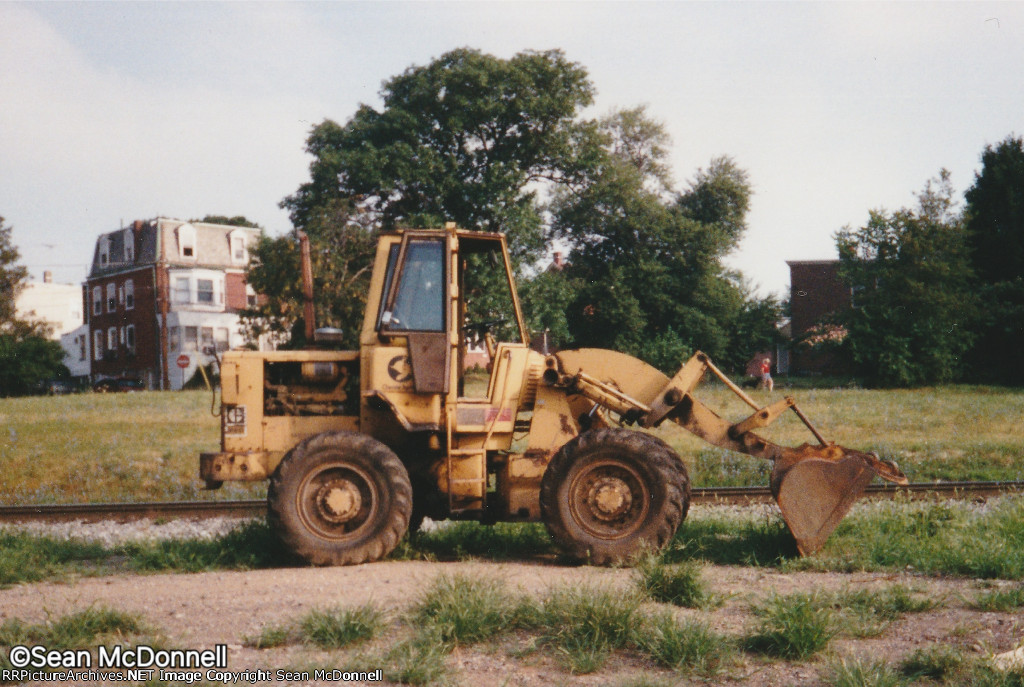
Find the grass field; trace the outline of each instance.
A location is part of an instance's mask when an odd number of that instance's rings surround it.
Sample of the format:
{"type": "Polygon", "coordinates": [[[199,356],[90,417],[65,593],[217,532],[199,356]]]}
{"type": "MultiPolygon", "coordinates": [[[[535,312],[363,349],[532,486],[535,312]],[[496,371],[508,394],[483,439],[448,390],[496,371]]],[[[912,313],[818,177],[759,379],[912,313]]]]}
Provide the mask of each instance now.
{"type": "MultiPolygon", "coordinates": [[[[210,413],[210,393],[203,391],[167,393],[85,394],[58,397],[0,399],[0,504],[169,500],[207,498],[262,498],[265,484],[227,483],[219,492],[206,492],[197,477],[199,452],[219,449],[219,420],[210,413]]],[[[904,391],[849,389],[781,389],[752,392],[756,401],[767,404],[790,393],[826,438],[859,450],[872,450],[899,463],[912,481],[947,480],[1007,480],[1024,478],[1021,458],[1024,454],[1024,390],[987,387],[951,386],[904,391]]],[[[711,447],[669,422],[657,432],[683,456],[695,487],[766,484],[770,463],[711,447]]],[[[699,387],[697,397],[732,421],[744,418],[752,411],[719,384],[699,387]]],[[[793,445],[814,440],[795,416],[789,413],[762,434],[781,444],[793,445]]]]}

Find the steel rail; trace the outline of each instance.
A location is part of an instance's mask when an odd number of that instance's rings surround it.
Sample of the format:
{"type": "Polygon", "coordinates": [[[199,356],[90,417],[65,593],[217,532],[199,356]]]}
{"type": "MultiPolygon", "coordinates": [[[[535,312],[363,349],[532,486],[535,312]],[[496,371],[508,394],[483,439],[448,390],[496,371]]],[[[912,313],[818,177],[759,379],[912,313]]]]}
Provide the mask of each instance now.
{"type": "MultiPolygon", "coordinates": [[[[195,501],[128,503],[17,505],[0,505],[0,522],[61,521],[94,522],[108,520],[118,521],[174,519],[208,519],[216,517],[232,517],[243,518],[264,516],[266,512],[266,500],[230,500],[226,501],[195,501]]],[[[1024,481],[951,481],[914,483],[904,486],[893,485],[887,483],[870,485],[864,493],[865,498],[889,499],[901,496],[911,499],[944,498],[949,499],[982,499],[1003,494],[1024,492],[1024,481]]],[[[770,489],[763,486],[743,486],[739,487],[714,487],[692,488],[691,503],[705,505],[745,505],[774,502],[770,489]]]]}

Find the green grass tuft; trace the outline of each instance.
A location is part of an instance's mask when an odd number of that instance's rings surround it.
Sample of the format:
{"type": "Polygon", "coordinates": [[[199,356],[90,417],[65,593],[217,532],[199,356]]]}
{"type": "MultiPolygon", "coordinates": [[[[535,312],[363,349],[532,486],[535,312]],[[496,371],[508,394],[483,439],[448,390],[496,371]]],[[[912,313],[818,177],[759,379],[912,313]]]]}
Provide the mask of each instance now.
{"type": "Polygon", "coordinates": [[[903,684],[902,676],[888,664],[883,661],[872,661],[858,658],[852,659],[847,658],[830,664],[830,681],[827,683],[833,687],[898,687],[903,684]]]}
{"type": "Polygon", "coordinates": [[[658,556],[650,555],[639,560],[635,570],[637,586],[641,594],[655,601],[690,608],[706,608],[719,604],[721,600],[713,596],[708,590],[702,578],[702,565],[696,561],[686,561],[677,565],[666,565],[658,556]]]}
{"type": "Polygon", "coordinates": [[[662,612],[648,622],[638,638],[637,642],[641,650],[660,665],[681,672],[692,672],[706,676],[716,674],[734,652],[733,644],[729,639],[712,631],[706,623],[692,620],[679,621],[669,612],[662,612]]]}
{"type": "Polygon", "coordinates": [[[411,612],[413,625],[426,626],[444,643],[470,644],[482,641],[511,628],[517,624],[517,601],[504,590],[503,582],[497,579],[474,578],[464,575],[440,575],[423,594],[411,612]]]}
{"type": "Polygon", "coordinates": [[[784,596],[772,595],[762,605],[754,608],[755,613],[763,618],[757,631],[745,638],[744,646],[755,652],[787,659],[800,660],[806,659],[825,648],[836,634],[832,613],[816,595],[799,593],[784,596]]]}
{"type": "Polygon", "coordinates": [[[979,594],[969,602],[969,606],[976,610],[992,612],[1012,612],[1024,606],[1024,586],[1018,585],[1011,588],[996,590],[979,594]]]}
{"type": "Polygon", "coordinates": [[[372,604],[368,603],[352,608],[342,608],[324,611],[314,610],[307,614],[299,623],[300,633],[303,639],[325,649],[341,648],[374,638],[384,627],[386,623],[385,613],[372,604]]]}
{"type": "Polygon", "coordinates": [[[966,667],[966,661],[962,652],[957,648],[945,645],[932,645],[925,648],[916,650],[901,662],[900,669],[903,674],[909,678],[914,679],[926,678],[939,681],[945,681],[952,678],[961,672],[966,667]]]}

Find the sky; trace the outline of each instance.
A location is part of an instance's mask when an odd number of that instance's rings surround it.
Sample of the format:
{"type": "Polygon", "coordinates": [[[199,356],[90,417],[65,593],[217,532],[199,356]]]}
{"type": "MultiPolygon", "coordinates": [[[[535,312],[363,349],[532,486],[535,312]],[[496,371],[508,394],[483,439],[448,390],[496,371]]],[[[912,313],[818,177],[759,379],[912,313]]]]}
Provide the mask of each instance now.
{"type": "Polygon", "coordinates": [[[587,69],[598,95],[586,118],[642,105],[672,136],[670,160],[677,189],[682,189],[717,156],[728,155],[748,173],[754,191],[744,240],[728,261],[761,294],[786,295],[790,281],[786,261],[836,258],[834,234],[845,226],[862,226],[871,210],[913,207],[926,182],[946,167],[960,199],[976,178],[983,148],[1024,132],[1024,3],[654,2],[187,2],[0,2],[0,210],[33,280],[49,269],[58,283],[84,281],[97,236],[138,219],[244,215],[276,236],[293,228],[279,203],[309,178],[305,141],[312,127],[328,118],[344,124],[362,103],[379,109],[381,84],[413,65],[423,65],[456,47],[471,47],[506,59],[521,51],[557,49],[587,69]]]}

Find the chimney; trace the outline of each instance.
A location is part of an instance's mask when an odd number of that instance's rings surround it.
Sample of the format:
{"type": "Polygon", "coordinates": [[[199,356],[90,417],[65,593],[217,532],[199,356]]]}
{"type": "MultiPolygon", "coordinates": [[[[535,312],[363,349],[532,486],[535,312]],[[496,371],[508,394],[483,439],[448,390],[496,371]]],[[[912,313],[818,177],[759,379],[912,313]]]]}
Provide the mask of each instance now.
{"type": "Polygon", "coordinates": [[[52,272],[48,270],[43,272],[43,283],[49,284],[52,283],[52,272]]]}
{"type": "Polygon", "coordinates": [[[557,251],[553,253],[553,268],[560,270],[564,267],[563,257],[561,252],[557,251]]]}
{"type": "Polygon", "coordinates": [[[141,232],[144,226],[144,220],[135,220],[132,227],[133,228],[133,232],[136,236],[141,232]]]}

